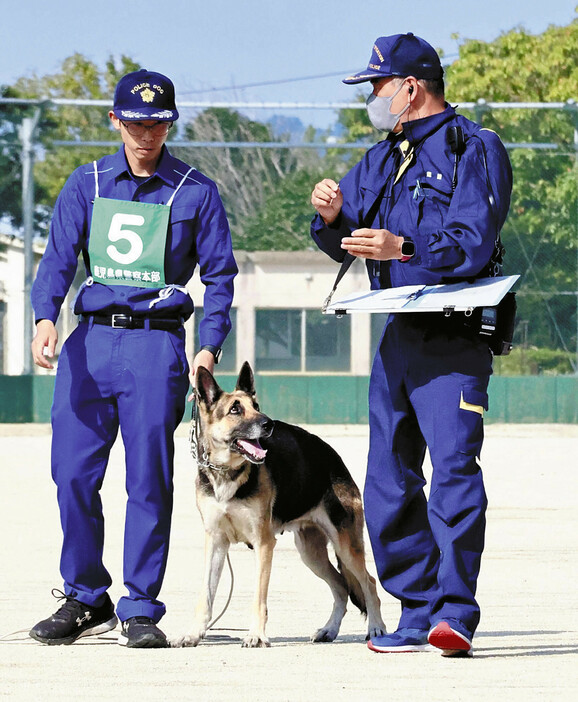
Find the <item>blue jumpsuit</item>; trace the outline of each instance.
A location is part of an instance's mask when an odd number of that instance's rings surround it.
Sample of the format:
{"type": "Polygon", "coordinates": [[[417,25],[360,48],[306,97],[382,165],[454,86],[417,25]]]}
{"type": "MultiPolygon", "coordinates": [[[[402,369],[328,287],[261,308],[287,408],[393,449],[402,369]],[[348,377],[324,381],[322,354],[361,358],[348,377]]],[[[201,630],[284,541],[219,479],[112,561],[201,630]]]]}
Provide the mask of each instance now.
{"type": "MultiPolygon", "coordinates": [[[[488,407],[487,386],[492,370],[491,351],[464,322],[463,314],[406,313],[389,315],[372,367],[369,395],[370,446],[364,496],[367,525],[379,577],[384,588],[401,602],[400,628],[428,629],[443,620],[471,639],[479,621],[480,611],[474,596],[484,542],[486,500],[479,459],[483,439],[483,413],[488,407]],[[427,446],[434,467],[428,500],[424,492],[425,482],[422,467],[427,446]]],[[[377,143],[339,183],[345,201],[338,219],[328,227],[318,214],[312,222],[312,236],[320,248],[337,261],[344,259],[341,239],[360,227],[384,228],[414,241],[416,254],[408,261],[366,262],[372,289],[418,284],[435,284],[482,277],[491,257],[498,232],[507,216],[513,180],[507,152],[496,134],[456,114],[447,104],[443,113],[404,123],[402,134],[377,143]],[[457,184],[451,189],[456,161],[446,139],[448,126],[461,126],[467,145],[457,164],[457,184]],[[372,222],[365,221],[375,201],[382,196],[380,207],[372,222]]]]}
{"type": "MultiPolygon", "coordinates": [[[[64,343],[58,365],[52,411],[52,475],[56,484],[63,532],[61,567],[65,593],[88,605],[100,606],[112,579],[103,563],[104,523],[100,492],[112,446],[120,429],[125,449],[127,498],[124,545],[124,580],[128,593],[116,604],[120,621],[140,615],[159,621],[166,607],[158,598],[167,562],[173,495],[173,434],[183,415],[189,385],[184,326],[154,330],[147,321],[144,329],[120,329],[94,323],[94,315],[122,314],[185,321],[193,312],[193,302],[184,288],[198,263],[205,288],[204,317],[200,325],[200,344],[221,347],[231,327],[229,316],[237,267],[232,252],[229,226],[215,183],[193,169],[180,186],[171,205],[164,258],[164,290],[96,282],[81,287],[73,309],[83,320],[64,343]]],[[[75,170],[64,186],[55,206],[48,244],[31,291],[36,319],[56,321],[76,271],[78,258],[81,253],[90,276],[88,247],[95,192],[95,165],[88,164],[75,170]]],[[[134,178],[128,166],[123,149],[96,162],[99,196],[115,200],[167,204],[190,167],[163,149],[156,171],[150,178],[134,178]]]]}

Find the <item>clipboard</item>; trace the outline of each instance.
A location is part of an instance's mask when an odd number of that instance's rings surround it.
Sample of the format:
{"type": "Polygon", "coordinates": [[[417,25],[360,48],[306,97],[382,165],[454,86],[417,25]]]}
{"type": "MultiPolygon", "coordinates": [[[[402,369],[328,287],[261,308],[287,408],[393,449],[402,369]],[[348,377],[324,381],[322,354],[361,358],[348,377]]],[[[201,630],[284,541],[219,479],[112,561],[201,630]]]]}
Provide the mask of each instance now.
{"type": "Polygon", "coordinates": [[[350,294],[331,303],[323,310],[324,314],[334,314],[340,316],[359,312],[372,313],[435,312],[450,314],[454,311],[470,312],[477,307],[495,307],[519,279],[519,275],[482,278],[471,282],[466,281],[450,284],[405,286],[380,290],[364,291],[350,294]]]}

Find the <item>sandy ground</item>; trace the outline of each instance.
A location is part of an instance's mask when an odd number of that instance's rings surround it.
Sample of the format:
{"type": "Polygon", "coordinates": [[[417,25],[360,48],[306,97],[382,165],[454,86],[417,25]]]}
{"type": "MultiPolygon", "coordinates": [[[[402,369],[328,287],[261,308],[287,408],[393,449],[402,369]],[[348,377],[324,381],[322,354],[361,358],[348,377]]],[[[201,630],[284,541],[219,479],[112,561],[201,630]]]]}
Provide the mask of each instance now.
{"type": "MultiPolygon", "coordinates": [[[[21,633],[58,608],[50,589],[61,586],[58,565],[61,535],[49,463],[50,431],[46,425],[0,425],[0,486],[3,507],[2,578],[0,600],[0,697],[12,700],[122,700],[126,702],[156,700],[252,701],[435,700],[578,700],[578,597],[576,593],[578,532],[578,426],[548,425],[489,425],[482,461],[489,500],[487,542],[477,594],[483,611],[473,659],[446,660],[437,653],[383,655],[370,652],[364,642],[364,621],[353,608],[346,614],[338,640],[329,644],[309,644],[309,635],[328,618],[331,603],[328,588],[302,565],[289,534],[280,537],[275,555],[269,601],[270,649],[242,649],[240,642],[249,619],[253,573],[253,554],[243,546],[233,547],[234,590],[231,604],[206,641],[195,649],[129,650],[117,645],[114,635],[85,639],[71,646],[47,647],[21,633]]],[[[194,473],[184,426],[177,434],[175,480],[176,494],[171,553],[162,596],[169,609],[161,625],[170,636],[185,633],[191,620],[201,579],[203,534],[194,499],[194,473]]],[[[114,600],[123,594],[121,571],[124,504],[123,449],[116,444],[103,490],[107,529],[105,561],[115,581],[110,593],[114,600]]],[[[367,443],[367,427],[311,427],[341,453],[359,485],[363,484],[367,443]]],[[[383,616],[390,631],[395,629],[399,613],[398,603],[381,590],[383,616]]],[[[216,611],[221,611],[229,591],[230,575],[225,571],[217,600],[216,611]]]]}

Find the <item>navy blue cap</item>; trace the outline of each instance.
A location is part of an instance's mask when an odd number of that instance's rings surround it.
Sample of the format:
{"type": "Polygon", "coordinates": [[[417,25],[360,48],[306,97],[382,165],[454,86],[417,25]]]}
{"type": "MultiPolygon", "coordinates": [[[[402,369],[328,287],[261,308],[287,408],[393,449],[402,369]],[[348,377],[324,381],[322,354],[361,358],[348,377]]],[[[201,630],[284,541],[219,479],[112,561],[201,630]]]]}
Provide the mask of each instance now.
{"type": "Polygon", "coordinates": [[[432,80],[443,77],[443,69],[438,55],[434,48],[424,40],[411,33],[380,37],[375,41],[367,69],[363,70],[342,80],[347,84],[355,84],[371,80],[394,76],[408,77],[413,76],[418,79],[432,80]]]}
{"type": "Polygon", "coordinates": [[[142,69],[128,74],[120,79],[116,87],[114,98],[113,111],[118,118],[124,121],[153,120],[174,122],[179,116],[175,103],[175,93],[174,86],[170,79],[159,73],[142,69]]]}

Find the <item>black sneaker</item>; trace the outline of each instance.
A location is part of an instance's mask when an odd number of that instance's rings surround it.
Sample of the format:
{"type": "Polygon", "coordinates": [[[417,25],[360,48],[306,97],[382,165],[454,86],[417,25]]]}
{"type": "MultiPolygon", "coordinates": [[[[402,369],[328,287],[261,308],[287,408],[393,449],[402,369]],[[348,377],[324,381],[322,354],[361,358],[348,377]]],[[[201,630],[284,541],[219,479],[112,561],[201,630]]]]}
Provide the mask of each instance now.
{"type": "Polygon", "coordinates": [[[118,639],[118,644],[131,648],[165,648],[169,646],[165,635],[157,626],[151,618],[143,616],[136,616],[130,618],[122,623],[122,630],[118,639]]]}
{"type": "Polygon", "coordinates": [[[64,599],[65,603],[49,618],[38,623],[30,630],[29,635],[37,641],[51,645],[71,644],[79,638],[103,633],[114,629],[118,622],[114,610],[114,606],[107,593],[104,604],[98,607],[84,604],[56,589],[51,592],[59,601],[64,599]]]}

